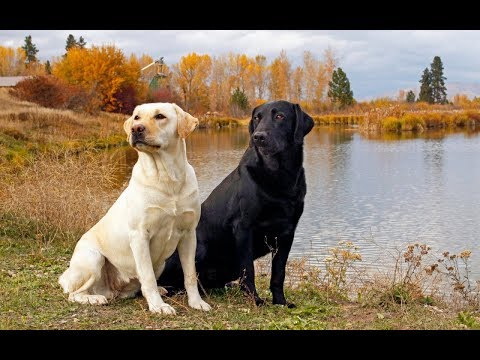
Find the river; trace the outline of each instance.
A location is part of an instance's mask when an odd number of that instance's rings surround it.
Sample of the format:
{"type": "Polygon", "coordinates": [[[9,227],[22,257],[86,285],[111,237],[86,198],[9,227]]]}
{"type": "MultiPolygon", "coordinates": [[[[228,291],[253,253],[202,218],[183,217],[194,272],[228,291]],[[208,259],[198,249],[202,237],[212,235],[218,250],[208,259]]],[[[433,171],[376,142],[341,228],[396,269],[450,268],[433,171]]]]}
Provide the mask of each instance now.
{"type": "MultiPolygon", "coordinates": [[[[366,270],[381,271],[391,267],[408,244],[424,243],[432,247],[433,260],[440,257],[443,251],[457,253],[465,249],[472,250],[471,264],[473,277],[480,275],[480,249],[479,244],[480,227],[480,131],[451,132],[443,130],[426,132],[419,134],[408,133],[363,136],[356,129],[339,127],[316,127],[305,137],[304,164],[306,172],[307,190],[304,212],[298,225],[290,257],[306,257],[309,263],[316,265],[321,264],[331,248],[337,245],[339,241],[350,241],[360,250],[366,270]]],[[[187,138],[187,156],[197,175],[202,202],[221,180],[236,167],[248,144],[249,138],[247,128],[231,128],[218,130],[197,130],[187,138]]],[[[130,168],[137,159],[133,149],[122,149],[127,167],[124,176],[129,177],[130,168]]]]}

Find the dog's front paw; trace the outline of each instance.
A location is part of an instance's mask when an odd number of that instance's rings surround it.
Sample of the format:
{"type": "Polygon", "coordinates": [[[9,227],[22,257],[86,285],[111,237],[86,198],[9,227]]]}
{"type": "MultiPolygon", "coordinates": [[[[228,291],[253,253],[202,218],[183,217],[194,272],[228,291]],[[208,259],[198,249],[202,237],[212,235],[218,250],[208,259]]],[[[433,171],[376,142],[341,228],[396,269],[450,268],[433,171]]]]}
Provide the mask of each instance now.
{"type": "Polygon", "coordinates": [[[176,315],[176,312],[173,307],[165,303],[155,306],[156,305],[149,305],[149,310],[154,313],[160,313],[168,315],[176,315]]]}
{"type": "Polygon", "coordinates": [[[256,306],[261,306],[265,305],[266,301],[265,303],[265,300],[259,297],[257,297],[256,296],[255,301],[256,306]]]}
{"type": "Polygon", "coordinates": [[[195,309],[206,311],[210,311],[211,310],[211,306],[207,303],[201,299],[197,299],[199,300],[189,300],[188,302],[190,307],[194,308],[195,309]]]}

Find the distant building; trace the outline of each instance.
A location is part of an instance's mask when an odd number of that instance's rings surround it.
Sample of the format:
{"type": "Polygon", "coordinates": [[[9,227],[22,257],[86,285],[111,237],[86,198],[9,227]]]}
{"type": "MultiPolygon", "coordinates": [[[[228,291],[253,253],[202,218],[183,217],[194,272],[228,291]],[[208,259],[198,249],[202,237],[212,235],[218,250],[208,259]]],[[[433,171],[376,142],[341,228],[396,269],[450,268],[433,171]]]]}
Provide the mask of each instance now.
{"type": "Polygon", "coordinates": [[[0,75],[0,87],[12,87],[22,80],[23,80],[29,76],[19,76],[1,77],[0,75]]]}

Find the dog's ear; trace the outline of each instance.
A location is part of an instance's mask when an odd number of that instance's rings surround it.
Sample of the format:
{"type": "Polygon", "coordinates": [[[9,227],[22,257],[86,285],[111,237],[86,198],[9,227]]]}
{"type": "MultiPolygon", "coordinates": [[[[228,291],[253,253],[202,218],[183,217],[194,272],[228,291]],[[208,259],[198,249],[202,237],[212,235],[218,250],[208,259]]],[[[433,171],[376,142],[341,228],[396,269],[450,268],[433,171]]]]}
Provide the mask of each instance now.
{"type": "Polygon", "coordinates": [[[295,104],[296,120],[294,135],[294,142],[297,144],[303,144],[303,140],[304,136],[308,134],[314,126],[314,122],[312,118],[306,113],[302,110],[299,104],[295,104]]]}
{"type": "Polygon", "coordinates": [[[253,117],[255,112],[258,108],[260,106],[255,107],[252,111],[251,120],[250,118],[249,127],[249,132],[250,136],[252,135],[255,128],[253,120],[253,117]]]}
{"type": "Polygon", "coordinates": [[[124,122],[123,126],[125,133],[126,131],[127,137],[127,141],[128,139],[128,137],[131,133],[132,124],[133,120],[133,115],[130,117],[124,122]]]}
{"type": "Polygon", "coordinates": [[[252,135],[255,129],[253,118],[255,112],[259,106],[256,106],[252,111],[252,113],[250,121],[248,126],[250,138],[249,145],[249,147],[251,147],[253,146],[252,139],[252,135]]]}
{"type": "Polygon", "coordinates": [[[199,122],[199,120],[195,117],[186,112],[181,108],[177,105],[173,103],[177,116],[177,131],[180,137],[184,139],[195,129],[199,122]]]}

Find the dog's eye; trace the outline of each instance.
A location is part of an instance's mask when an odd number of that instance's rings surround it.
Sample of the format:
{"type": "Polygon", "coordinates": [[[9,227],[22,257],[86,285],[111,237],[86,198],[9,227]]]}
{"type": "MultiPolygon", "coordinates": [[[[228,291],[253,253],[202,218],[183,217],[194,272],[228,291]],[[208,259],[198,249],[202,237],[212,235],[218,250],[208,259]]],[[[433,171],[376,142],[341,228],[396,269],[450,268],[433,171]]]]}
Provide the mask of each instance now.
{"type": "Polygon", "coordinates": [[[155,117],[155,119],[162,119],[167,118],[165,116],[161,114],[157,114],[155,117]]]}
{"type": "Polygon", "coordinates": [[[275,115],[275,119],[278,120],[283,120],[285,118],[284,115],[280,114],[276,114],[278,115],[275,115]]]}
{"type": "Polygon", "coordinates": [[[260,115],[256,115],[256,117],[255,115],[253,119],[256,121],[258,121],[262,118],[261,117],[260,115]]]}
{"type": "Polygon", "coordinates": [[[138,120],[140,117],[137,115],[135,115],[134,120],[138,120]]]}

